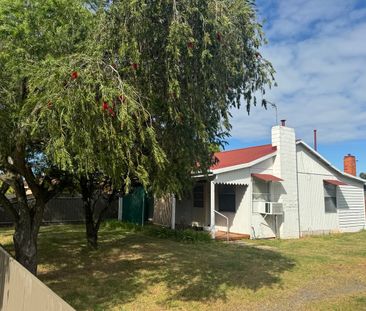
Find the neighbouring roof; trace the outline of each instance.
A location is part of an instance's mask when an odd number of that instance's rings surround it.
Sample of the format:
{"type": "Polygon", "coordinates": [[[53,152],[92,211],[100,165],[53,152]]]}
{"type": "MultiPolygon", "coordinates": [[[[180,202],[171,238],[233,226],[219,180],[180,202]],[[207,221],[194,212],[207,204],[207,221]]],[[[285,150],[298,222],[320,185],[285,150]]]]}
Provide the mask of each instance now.
{"type": "Polygon", "coordinates": [[[272,146],[271,144],[266,145],[251,147],[239,149],[220,152],[214,154],[218,161],[215,165],[211,166],[211,170],[215,170],[233,166],[249,163],[258,159],[276,152],[277,148],[272,146]]]}
{"type": "Polygon", "coordinates": [[[338,180],[324,179],[324,182],[330,184],[337,186],[344,185],[349,185],[343,182],[338,180]]]}
{"type": "Polygon", "coordinates": [[[252,173],[251,176],[259,179],[264,181],[279,182],[284,180],[280,178],[270,174],[262,174],[252,173]]]}

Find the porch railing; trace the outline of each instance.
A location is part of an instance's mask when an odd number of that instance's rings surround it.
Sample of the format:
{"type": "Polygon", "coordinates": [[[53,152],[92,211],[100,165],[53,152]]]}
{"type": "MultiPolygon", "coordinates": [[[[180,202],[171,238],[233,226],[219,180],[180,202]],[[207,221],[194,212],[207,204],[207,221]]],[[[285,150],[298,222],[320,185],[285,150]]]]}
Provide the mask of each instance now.
{"type": "Polygon", "coordinates": [[[226,240],[229,241],[229,221],[228,217],[221,213],[215,210],[214,211],[215,213],[222,217],[226,219],[227,230],[226,235],[226,240]]]}

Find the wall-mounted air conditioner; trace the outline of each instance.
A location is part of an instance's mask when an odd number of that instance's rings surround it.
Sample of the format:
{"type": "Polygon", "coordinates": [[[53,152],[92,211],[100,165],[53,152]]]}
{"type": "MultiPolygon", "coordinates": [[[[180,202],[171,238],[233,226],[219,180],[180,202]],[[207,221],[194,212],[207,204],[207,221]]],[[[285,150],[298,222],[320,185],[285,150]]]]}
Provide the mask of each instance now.
{"type": "Polygon", "coordinates": [[[256,212],[263,214],[278,215],[284,214],[283,213],[283,207],[282,203],[274,202],[255,202],[256,208],[256,212]]]}

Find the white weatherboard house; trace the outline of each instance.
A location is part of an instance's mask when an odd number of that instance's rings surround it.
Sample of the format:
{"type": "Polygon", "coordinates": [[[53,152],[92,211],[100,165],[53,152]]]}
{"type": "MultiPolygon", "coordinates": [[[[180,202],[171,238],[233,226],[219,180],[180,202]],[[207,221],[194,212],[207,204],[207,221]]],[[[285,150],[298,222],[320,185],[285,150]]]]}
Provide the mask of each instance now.
{"type": "MultiPolygon", "coordinates": [[[[272,144],[216,153],[219,162],[211,168],[212,174],[206,179],[196,177],[197,181],[191,195],[184,199],[175,201],[171,205],[169,216],[173,227],[180,225],[196,226],[208,229],[214,235],[219,231],[242,234],[252,238],[298,238],[305,235],[335,232],[352,232],[365,229],[365,215],[364,180],[343,172],[334,167],[316,151],[302,141],[296,141],[294,129],[282,125],[272,127],[272,144]]],[[[157,206],[153,218],[160,218],[155,215],[164,214],[157,206]]]]}

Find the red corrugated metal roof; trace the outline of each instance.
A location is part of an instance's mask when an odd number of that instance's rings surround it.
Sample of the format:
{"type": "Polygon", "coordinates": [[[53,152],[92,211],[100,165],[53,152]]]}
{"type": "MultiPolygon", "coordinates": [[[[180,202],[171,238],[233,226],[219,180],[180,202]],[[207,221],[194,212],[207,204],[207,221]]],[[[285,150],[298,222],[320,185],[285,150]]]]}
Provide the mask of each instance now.
{"type": "Polygon", "coordinates": [[[257,146],[233,150],[220,152],[214,154],[218,161],[218,162],[210,168],[214,170],[242,164],[249,163],[253,161],[275,152],[277,148],[272,146],[271,143],[267,145],[257,146]]]}
{"type": "Polygon", "coordinates": [[[324,182],[330,184],[338,186],[343,185],[347,185],[347,184],[341,181],[337,180],[330,180],[326,179],[325,181],[324,179],[324,182]]]}
{"type": "Polygon", "coordinates": [[[280,178],[270,174],[260,174],[252,173],[251,176],[255,177],[262,180],[266,181],[277,182],[282,181],[284,180],[280,178]]]}

